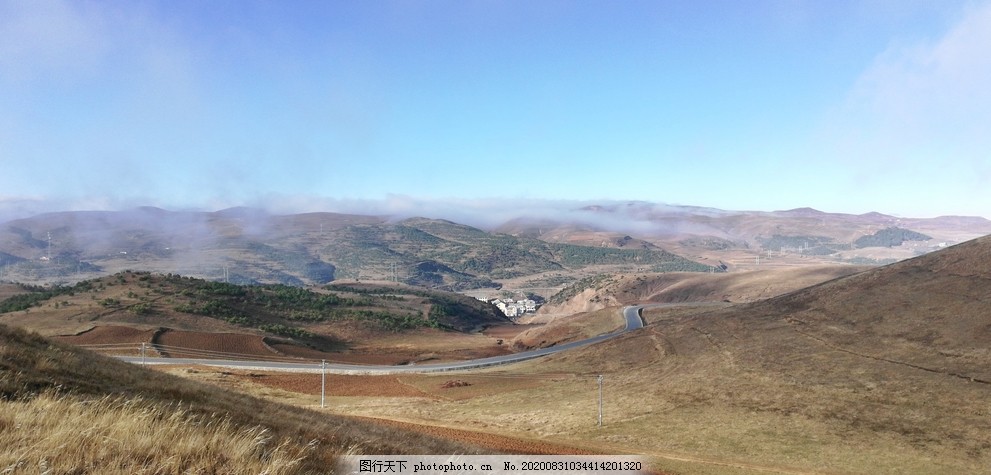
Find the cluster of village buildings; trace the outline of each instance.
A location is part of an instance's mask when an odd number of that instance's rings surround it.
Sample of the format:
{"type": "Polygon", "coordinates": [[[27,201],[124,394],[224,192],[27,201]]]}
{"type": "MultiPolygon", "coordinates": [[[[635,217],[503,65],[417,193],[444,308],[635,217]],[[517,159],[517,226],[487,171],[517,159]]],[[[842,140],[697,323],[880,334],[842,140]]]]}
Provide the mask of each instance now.
{"type": "Polygon", "coordinates": [[[510,298],[496,299],[489,299],[477,297],[478,300],[490,303],[498,307],[508,318],[516,318],[528,313],[532,313],[536,311],[537,305],[535,301],[530,299],[516,300],[510,298]]]}

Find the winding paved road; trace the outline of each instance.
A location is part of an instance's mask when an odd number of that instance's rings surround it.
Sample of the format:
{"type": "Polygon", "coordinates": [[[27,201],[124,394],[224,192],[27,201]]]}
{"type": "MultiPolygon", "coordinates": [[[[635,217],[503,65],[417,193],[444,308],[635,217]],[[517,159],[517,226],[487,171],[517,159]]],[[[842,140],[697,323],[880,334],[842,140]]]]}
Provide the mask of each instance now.
{"type": "MultiPolygon", "coordinates": [[[[329,363],[325,367],[327,373],[342,374],[383,374],[439,372],[460,370],[500,365],[532,359],[575,348],[597,343],[643,327],[643,321],[639,313],[645,306],[628,306],[622,310],[627,324],[624,329],[590,338],[545,348],[506,355],[457,362],[399,366],[377,365],[364,365],[329,363]]],[[[158,364],[202,365],[244,369],[295,372],[322,372],[320,363],[293,363],[262,361],[148,357],[119,357],[119,359],[133,363],[158,364]]]]}

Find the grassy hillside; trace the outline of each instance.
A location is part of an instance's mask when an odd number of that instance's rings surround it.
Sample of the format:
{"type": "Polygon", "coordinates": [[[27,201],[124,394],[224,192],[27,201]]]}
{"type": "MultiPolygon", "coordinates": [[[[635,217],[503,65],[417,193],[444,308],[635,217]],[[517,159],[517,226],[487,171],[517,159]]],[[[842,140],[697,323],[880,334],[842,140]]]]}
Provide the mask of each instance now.
{"type": "Polygon", "coordinates": [[[632,275],[599,274],[582,279],[570,285],[551,297],[541,311],[542,314],[569,314],[595,310],[618,305],[641,303],[739,302],[748,302],[769,298],[842,276],[862,271],[869,267],[846,265],[808,265],[801,267],[770,268],[765,270],[724,273],[647,273],[632,275]]]}
{"type": "Polygon", "coordinates": [[[0,301],[0,321],[52,335],[76,334],[98,324],[116,324],[140,328],[168,327],[188,330],[256,333],[288,338],[318,349],[332,349],[346,336],[343,331],[352,328],[361,328],[370,333],[393,333],[425,328],[464,332],[483,326],[510,323],[494,306],[461,295],[399,286],[386,287],[366,284],[343,286],[335,285],[309,289],[278,284],[260,285],[237,285],[178,276],[127,271],[62,287],[40,287],[22,286],[24,292],[0,301]]]}
{"type": "MultiPolygon", "coordinates": [[[[349,400],[349,411],[418,420],[527,435],[610,451],[630,450],[649,456],[661,470],[688,474],[817,473],[856,474],[939,474],[986,473],[991,463],[991,324],[991,238],[983,238],[912,260],[830,280],[761,301],[737,304],[660,307],[644,311],[647,327],[609,341],[491,372],[492,378],[513,389],[472,395],[456,402],[441,400],[426,402],[411,410],[401,404],[369,404],[357,399],[349,400]],[[603,374],[603,427],[597,427],[597,376],[603,374]]],[[[607,314],[593,313],[584,323],[605,323],[607,314]]],[[[465,375],[462,380],[481,387],[483,376],[465,375]]],[[[539,345],[540,332],[520,336],[539,345]]]]}
{"type": "Polygon", "coordinates": [[[7,473],[264,473],[325,473],[339,455],[347,453],[475,453],[472,447],[351,419],[278,404],[157,372],[55,343],[34,334],[0,325],[0,444],[0,467],[7,473]]]}
{"type": "Polygon", "coordinates": [[[714,460],[732,460],[839,473],[977,473],[991,466],[991,423],[986,404],[991,394],[991,300],[991,238],[984,238],[915,259],[830,281],[768,300],[721,309],[659,309],[645,312],[649,326],[638,334],[592,349],[552,358],[542,364],[548,370],[574,367],[584,361],[598,361],[588,370],[609,372],[623,391],[613,395],[616,406],[636,405],[636,411],[619,415],[606,433],[591,436],[602,441],[618,436],[633,437],[645,451],[688,453],[714,460]]]}

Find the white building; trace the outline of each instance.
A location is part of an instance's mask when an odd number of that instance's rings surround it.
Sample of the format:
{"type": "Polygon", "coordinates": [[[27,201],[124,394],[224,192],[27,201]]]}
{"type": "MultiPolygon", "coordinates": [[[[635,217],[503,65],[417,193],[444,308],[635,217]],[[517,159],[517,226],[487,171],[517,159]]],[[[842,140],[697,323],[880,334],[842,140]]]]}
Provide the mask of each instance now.
{"type": "Polygon", "coordinates": [[[536,302],[530,299],[515,301],[511,299],[497,299],[490,302],[494,305],[508,317],[512,318],[520,316],[526,313],[532,313],[536,311],[537,307],[536,302]]]}

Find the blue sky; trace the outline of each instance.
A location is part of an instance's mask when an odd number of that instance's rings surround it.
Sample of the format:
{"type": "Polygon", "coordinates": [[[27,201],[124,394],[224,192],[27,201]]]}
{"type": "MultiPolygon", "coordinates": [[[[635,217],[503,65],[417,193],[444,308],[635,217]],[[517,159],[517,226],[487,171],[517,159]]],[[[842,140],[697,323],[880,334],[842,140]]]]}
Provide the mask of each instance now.
{"type": "Polygon", "coordinates": [[[917,217],[955,214],[991,216],[991,10],[991,2],[890,0],[864,1],[330,1],[322,2],[240,1],[0,1],[0,217],[47,209],[113,209],[140,205],[208,209],[240,205],[264,206],[279,212],[422,206],[483,208],[501,203],[637,200],[741,210],[773,210],[809,206],[826,211],[856,213],[874,211],[917,217]]]}

